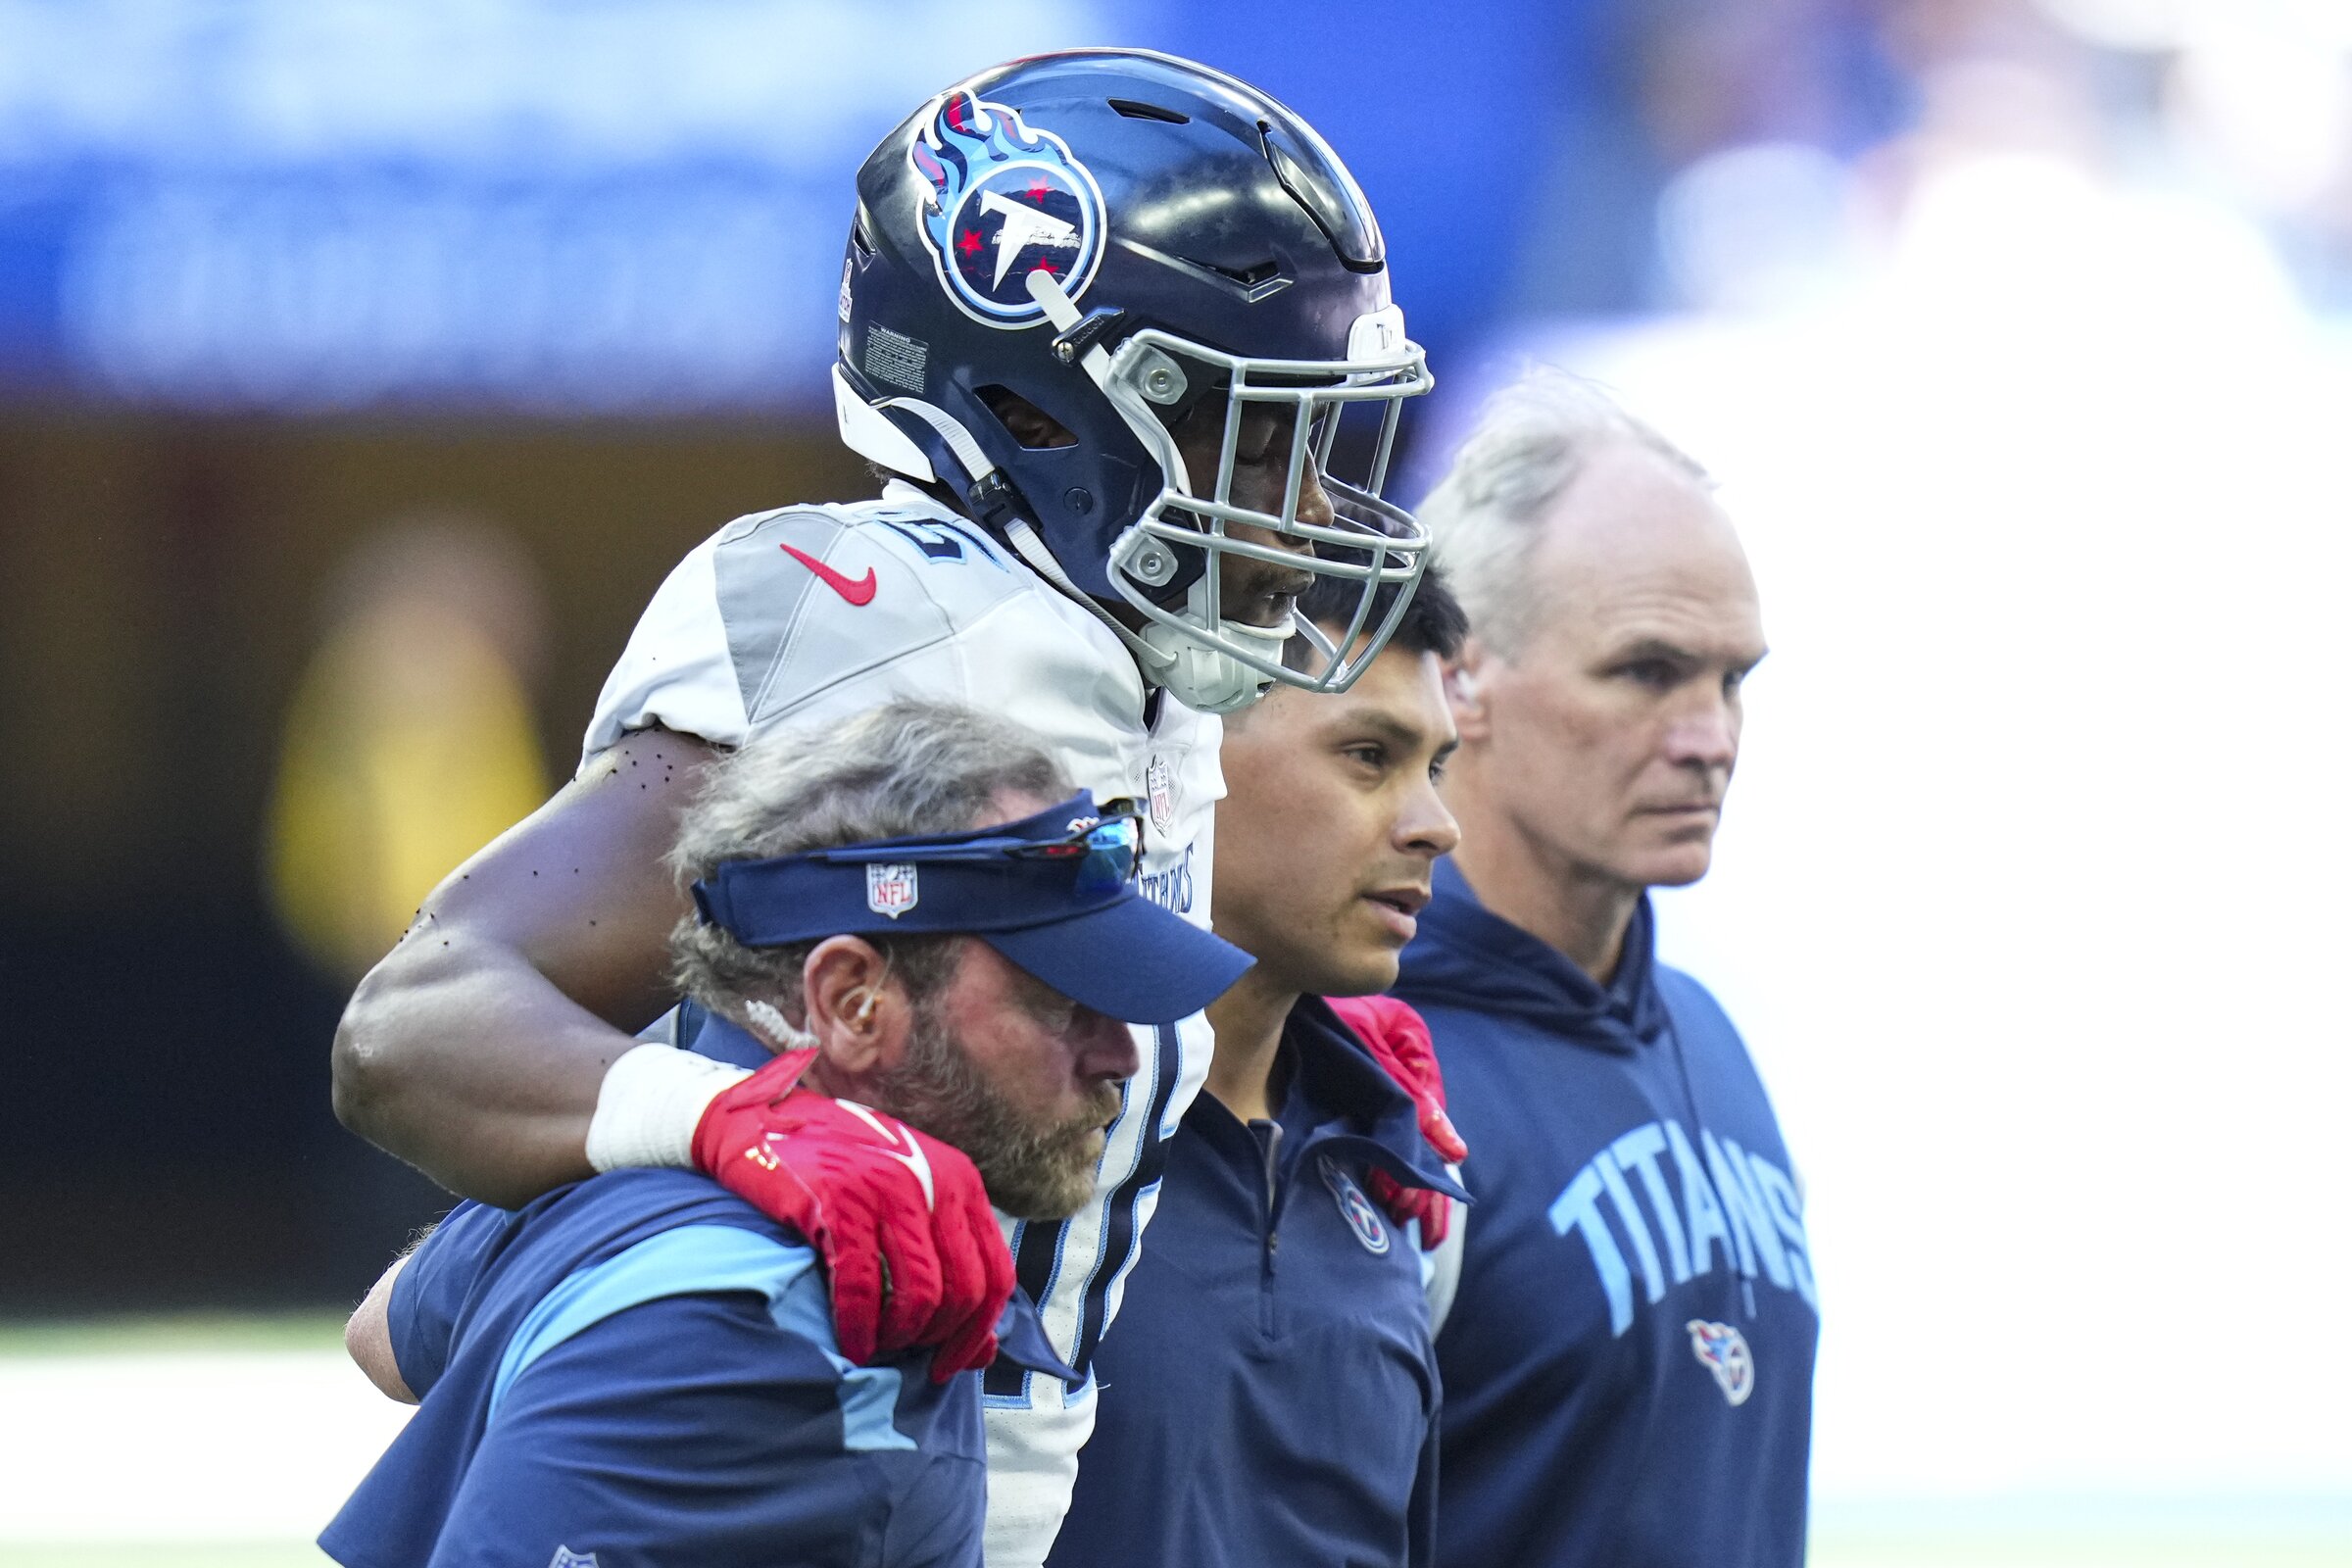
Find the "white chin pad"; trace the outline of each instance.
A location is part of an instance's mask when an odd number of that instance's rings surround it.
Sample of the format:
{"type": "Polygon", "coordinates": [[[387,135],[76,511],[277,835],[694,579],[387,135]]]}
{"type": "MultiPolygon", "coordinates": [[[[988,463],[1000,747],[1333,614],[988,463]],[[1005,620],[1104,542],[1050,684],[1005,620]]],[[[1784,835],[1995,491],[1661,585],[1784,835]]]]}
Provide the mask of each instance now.
{"type": "MultiPolygon", "coordinates": [[[[1144,641],[1166,662],[1152,677],[1186,707],[1201,712],[1226,713],[1249,706],[1260,699],[1274,678],[1172,626],[1154,623],[1143,630],[1144,641]]],[[[1274,627],[1262,627],[1230,620],[1219,620],[1219,632],[1276,662],[1294,632],[1288,617],[1274,627]]]]}

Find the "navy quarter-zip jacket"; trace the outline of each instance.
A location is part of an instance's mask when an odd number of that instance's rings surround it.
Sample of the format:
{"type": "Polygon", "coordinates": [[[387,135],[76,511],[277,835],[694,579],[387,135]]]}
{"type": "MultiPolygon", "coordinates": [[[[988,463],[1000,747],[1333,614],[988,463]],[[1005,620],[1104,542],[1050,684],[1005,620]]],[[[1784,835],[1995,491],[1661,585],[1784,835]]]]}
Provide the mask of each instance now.
{"type": "Polygon", "coordinates": [[[1428,1018],[1447,1085],[1449,1112],[1469,1147],[1461,1278],[1437,1342],[1445,1389],[1439,1561],[1446,1568],[1798,1568],[1803,1559],[1817,1295],[1794,1174],[1768,1099],[1737,1030],[1701,984],[1655,961],[1652,911],[1642,900],[1612,982],[1601,986],[1550,946],[1485,909],[1450,860],[1443,860],[1396,991],[1428,1018]]]}
{"type": "Polygon", "coordinates": [[[1420,1568],[1431,1561],[1439,1386],[1414,1238],[1389,1220],[1363,1191],[1367,1171],[1381,1167],[1401,1183],[1461,1194],[1420,1135],[1412,1103],[1321,1001],[1308,998],[1293,1009],[1282,1047],[1289,1082],[1277,1121],[1244,1124],[1211,1095],[1198,1097],[1172,1139],[1150,1240],[1093,1366],[1101,1382],[1097,1430],[1082,1452],[1075,1495],[1048,1568],[1115,1563],[1125,1568],[1256,1568],[1297,1563],[1420,1568]]]}
{"type": "MultiPolygon", "coordinates": [[[[841,1355],[819,1257],[804,1239],[694,1171],[628,1168],[557,1189],[515,1212],[462,1202],[413,1255],[391,1290],[388,1326],[399,1369],[421,1406],[319,1538],[326,1554],[354,1568],[558,1563],[766,1568],[782,1560],[905,1568],[981,1568],[986,1498],[981,1374],[932,1383],[927,1350],[856,1366],[841,1355]]],[[[731,1022],[694,1010],[663,1022],[707,1056],[755,1067],[770,1054],[731,1022]]],[[[998,1329],[1007,1355],[1043,1375],[1067,1376],[1027,1299],[1016,1294],[998,1329]]]]}

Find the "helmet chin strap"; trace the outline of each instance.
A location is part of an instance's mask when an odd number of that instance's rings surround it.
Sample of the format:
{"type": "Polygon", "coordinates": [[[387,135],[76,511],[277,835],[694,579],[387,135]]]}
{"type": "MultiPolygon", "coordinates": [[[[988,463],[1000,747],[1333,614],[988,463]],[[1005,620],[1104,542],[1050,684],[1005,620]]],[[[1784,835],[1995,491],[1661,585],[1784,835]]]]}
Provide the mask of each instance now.
{"type": "MultiPolygon", "coordinates": [[[[1009,507],[1009,486],[996,490],[1002,515],[997,519],[1023,560],[1058,590],[1090,610],[1144,658],[1158,657],[1073,583],[1027,519],[1009,507]]],[[[1002,470],[992,464],[969,432],[947,412],[925,401],[909,397],[894,397],[878,406],[905,412],[928,424],[965,471],[967,505],[1002,470]]],[[[918,477],[933,478],[933,467],[911,441],[881,420],[922,466],[918,477]]],[[[899,472],[917,472],[905,464],[875,457],[874,445],[849,440],[854,450],[886,464],[899,472]]],[[[846,441],[852,433],[852,422],[846,415],[842,421],[846,441]]]]}
{"type": "Polygon", "coordinates": [[[1120,638],[1137,660],[1143,673],[1151,684],[1165,685],[1169,657],[1161,649],[1119,621],[1101,602],[1084,592],[1071,580],[1028,519],[1014,514],[1003,522],[1009,543],[1027,564],[1061,593],[1086,609],[1120,638]]]}
{"type": "MultiPolygon", "coordinates": [[[[1273,678],[1176,628],[1153,621],[1139,634],[1074,583],[1028,519],[1007,508],[999,521],[1014,551],[1041,576],[1102,622],[1129,649],[1148,684],[1165,688],[1179,703],[1198,711],[1223,714],[1251,705],[1270,687],[1273,678]]],[[[1090,346],[1080,363],[1130,425],[1136,426],[1180,489],[1187,481],[1182,456],[1153,416],[1109,377],[1109,359],[1099,346],[1090,346]]],[[[916,398],[897,397],[882,406],[913,416],[929,425],[966,472],[971,490],[1000,474],[968,432],[945,411],[916,398]]],[[[880,417],[854,425],[852,413],[841,415],[845,440],[855,449],[900,471],[914,472],[909,456],[929,477],[930,466],[910,441],[880,417]],[[896,441],[885,453],[877,450],[881,429],[896,441]]],[[[1277,662],[1296,628],[1290,616],[1277,626],[1261,627],[1219,617],[1220,631],[1277,662]]],[[[1058,331],[1079,323],[1080,315],[1058,283],[1041,270],[1028,274],[1029,288],[1058,331]]],[[[1188,592],[1187,609],[1200,624],[1208,619],[1205,574],[1188,592]]],[[[836,400],[859,401],[840,382],[836,400]]]]}
{"type": "MultiPolygon", "coordinates": [[[[1259,700],[1274,678],[1163,623],[1150,623],[1140,634],[1118,621],[1101,603],[1075,586],[1027,520],[1014,516],[1004,524],[1007,537],[1021,557],[1058,589],[1088,609],[1112,629],[1133,652],[1149,683],[1166,688],[1179,703],[1198,711],[1221,714],[1245,708],[1259,700]]],[[[1262,627],[1228,619],[1218,621],[1225,634],[1256,646],[1268,660],[1279,660],[1296,627],[1288,616],[1279,626],[1262,627]]],[[[1187,604],[1197,614],[1204,612],[1204,589],[1196,582],[1187,604]]]]}

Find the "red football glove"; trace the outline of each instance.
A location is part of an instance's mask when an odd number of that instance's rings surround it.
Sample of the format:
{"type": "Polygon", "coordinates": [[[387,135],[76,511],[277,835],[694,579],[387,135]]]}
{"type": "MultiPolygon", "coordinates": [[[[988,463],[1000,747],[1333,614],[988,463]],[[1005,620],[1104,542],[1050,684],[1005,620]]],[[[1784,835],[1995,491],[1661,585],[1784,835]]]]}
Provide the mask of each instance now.
{"type": "MultiPolygon", "coordinates": [[[[1412,1006],[1388,996],[1327,998],[1328,1004],[1364,1043],[1374,1057],[1414,1102],[1421,1134],[1443,1159],[1458,1164],[1469,1152],[1446,1112],[1443,1079],[1427,1024],[1412,1006]]],[[[1373,1170],[1368,1183],[1370,1193],[1398,1225],[1419,1219],[1424,1250],[1433,1250],[1444,1241],[1449,1229],[1450,1200],[1444,1195],[1428,1189],[1403,1187],[1383,1171],[1373,1170]]]]}
{"type": "Polygon", "coordinates": [[[962,1152],[870,1108],[797,1086],[814,1051],[783,1053],[710,1103],[696,1130],[693,1152],[698,1166],[764,1213],[797,1229],[820,1254],[830,1275],[837,1337],[843,1355],[859,1364],[913,1347],[935,1347],[933,1382],[989,1365],[997,1351],[995,1328],[1014,1286],[1013,1265],[977,1169],[962,1152]]]}

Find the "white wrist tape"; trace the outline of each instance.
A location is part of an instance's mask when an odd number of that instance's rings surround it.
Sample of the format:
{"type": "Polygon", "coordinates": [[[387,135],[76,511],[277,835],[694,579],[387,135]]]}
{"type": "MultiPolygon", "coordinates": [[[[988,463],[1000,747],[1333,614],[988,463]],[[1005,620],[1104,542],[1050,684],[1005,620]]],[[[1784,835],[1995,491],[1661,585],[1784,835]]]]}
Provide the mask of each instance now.
{"type": "Polygon", "coordinates": [[[586,1141],[586,1157],[598,1172],[639,1167],[693,1168],[693,1141],[704,1112],[717,1096],[752,1074],[748,1071],[673,1046],[656,1043],[637,1046],[616,1058],[603,1081],[586,1141]]]}

